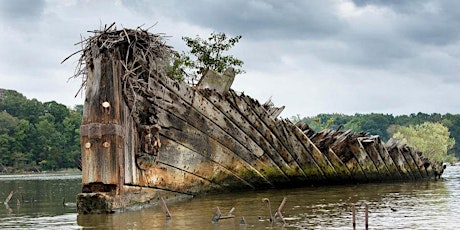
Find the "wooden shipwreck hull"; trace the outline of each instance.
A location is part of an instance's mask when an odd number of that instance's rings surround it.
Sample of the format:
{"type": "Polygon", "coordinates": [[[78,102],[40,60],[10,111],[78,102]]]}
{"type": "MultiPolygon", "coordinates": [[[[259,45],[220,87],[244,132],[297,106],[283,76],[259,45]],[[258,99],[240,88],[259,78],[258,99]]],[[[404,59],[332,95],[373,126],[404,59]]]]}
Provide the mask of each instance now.
{"type": "Polygon", "coordinates": [[[277,118],[282,109],[268,103],[262,104],[248,96],[230,89],[234,76],[231,69],[222,75],[209,71],[197,86],[191,86],[181,81],[176,81],[168,77],[165,70],[171,50],[159,36],[140,29],[135,30],[107,28],[84,41],[78,75],[82,73],[86,89],[84,111],[81,128],[83,192],[78,195],[78,212],[83,213],[109,212],[133,205],[154,202],[161,197],[181,197],[213,192],[296,186],[308,186],[321,184],[424,179],[443,173],[433,164],[409,147],[393,141],[385,144],[376,136],[331,130],[327,130],[317,133],[309,129],[305,123],[293,124],[290,120],[277,118]]]}

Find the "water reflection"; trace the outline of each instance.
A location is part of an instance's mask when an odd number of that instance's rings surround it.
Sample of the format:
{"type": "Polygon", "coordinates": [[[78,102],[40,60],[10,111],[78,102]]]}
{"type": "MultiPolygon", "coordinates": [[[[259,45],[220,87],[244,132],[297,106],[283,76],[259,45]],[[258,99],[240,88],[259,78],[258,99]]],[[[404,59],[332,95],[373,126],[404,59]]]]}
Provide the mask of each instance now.
{"type": "Polygon", "coordinates": [[[53,179],[49,180],[37,179],[13,179],[0,176],[0,198],[1,202],[13,190],[18,191],[14,199],[18,199],[18,194],[23,194],[25,200],[17,205],[15,200],[10,201],[9,207],[0,208],[0,229],[8,228],[59,229],[204,229],[332,229],[352,229],[352,204],[357,206],[357,229],[364,229],[364,204],[369,206],[369,229],[456,229],[456,217],[460,215],[460,167],[450,167],[445,171],[444,180],[434,181],[365,184],[300,188],[296,189],[237,192],[226,194],[209,195],[175,203],[166,202],[173,218],[167,221],[161,207],[157,206],[135,211],[105,215],[76,215],[75,209],[62,206],[62,196],[67,200],[74,199],[80,188],[80,178],[53,179]],[[274,212],[285,196],[287,200],[282,212],[286,220],[286,226],[279,222],[272,224],[268,221],[269,216],[267,208],[261,199],[269,198],[274,212]],[[235,218],[220,220],[217,224],[210,223],[217,206],[225,215],[233,206],[235,218]],[[246,220],[246,225],[239,224],[242,217],[246,220]]]}
{"type": "Polygon", "coordinates": [[[12,198],[8,203],[3,205],[4,207],[0,207],[0,229],[12,229],[16,228],[25,229],[60,229],[64,228],[66,229],[79,228],[76,222],[76,212],[75,207],[71,208],[63,206],[63,199],[67,202],[75,202],[75,196],[81,188],[81,175],[78,173],[55,173],[51,174],[34,174],[0,175],[0,201],[3,203],[12,190],[14,193],[12,198]]]}
{"type": "Polygon", "coordinates": [[[351,212],[352,203],[357,206],[357,222],[358,228],[364,228],[364,204],[369,204],[369,224],[372,229],[431,229],[441,226],[448,229],[449,204],[450,193],[444,181],[427,181],[422,182],[368,184],[348,186],[333,186],[279,190],[273,190],[226,194],[199,197],[189,201],[168,205],[173,216],[173,220],[167,221],[160,207],[154,207],[135,212],[120,213],[112,215],[78,215],[78,224],[86,228],[102,227],[126,229],[257,229],[262,229],[270,227],[292,229],[340,229],[352,227],[351,212]],[[286,219],[287,224],[283,227],[280,222],[271,225],[267,220],[269,216],[266,207],[262,201],[263,197],[269,197],[275,210],[285,196],[289,198],[283,210],[283,215],[286,219]],[[217,224],[212,224],[211,220],[216,207],[220,208],[223,213],[235,206],[234,219],[222,220],[217,224]],[[240,225],[241,216],[246,220],[247,225],[240,225]]]}

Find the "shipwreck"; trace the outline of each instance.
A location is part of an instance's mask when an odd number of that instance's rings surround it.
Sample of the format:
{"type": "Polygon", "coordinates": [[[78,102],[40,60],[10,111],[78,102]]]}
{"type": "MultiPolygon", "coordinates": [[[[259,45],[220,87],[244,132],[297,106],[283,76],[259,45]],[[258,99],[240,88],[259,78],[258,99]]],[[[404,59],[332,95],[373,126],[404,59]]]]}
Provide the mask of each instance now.
{"type": "Polygon", "coordinates": [[[304,123],[295,123],[279,117],[283,107],[275,107],[271,102],[261,103],[247,95],[232,90],[231,85],[235,76],[231,68],[223,73],[207,72],[195,86],[169,78],[165,71],[172,48],[166,45],[162,36],[142,29],[115,29],[113,25],[101,30],[93,31],[94,35],[82,41],[81,55],[75,77],[82,76],[85,91],[84,112],[81,126],[82,166],[82,191],[77,197],[77,209],[79,213],[109,213],[132,206],[157,202],[162,198],[181,198],[207,193],[257,189],[308,186],[326,184],[429,179],[442,174],[442,166],[424,158],[421,153],[395,140],[385,143],[377,136],[338,130],[313,131],[304,123]]]}

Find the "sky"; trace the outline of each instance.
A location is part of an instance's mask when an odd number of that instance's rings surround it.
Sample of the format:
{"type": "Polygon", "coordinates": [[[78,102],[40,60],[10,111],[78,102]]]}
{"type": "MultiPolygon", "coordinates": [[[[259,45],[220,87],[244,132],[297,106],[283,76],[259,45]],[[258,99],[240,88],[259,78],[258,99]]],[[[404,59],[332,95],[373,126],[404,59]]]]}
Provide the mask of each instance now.
{"type": "Polygon", "coordinates": [[[83,102],[84,95],[78,93],[82,79],[69,79],[74,73],[78,58],[76,56],[61,64],[62,60],[81,48],[77,43],[92,35],[88,31],[96,30],[116,22],[117,28],[135,28],[139,26],[153,33],[165,33],[167,43],[179,51],[188,51],[181,37],[199,37],[206,38],[213,32],[222,32],[233,37],[241,34],[242,38],[229,53],[244,61],[243,69],[247,72],[237,76],[232,86],[234,90],[243,92],[262,103],[271,98],[276,106],[287,106],[281,116],[287,118],[294,116],[313,116],[323,113],[360,114],[379,113],[398,115],[416,113],[460,113],[460,0],[296,0],[171,0],[167,1],[147,0],[0,0],[0,88],[13,89],[30,99],[35,98],[42,102],[53,101],[72,107],[83,102]]]}

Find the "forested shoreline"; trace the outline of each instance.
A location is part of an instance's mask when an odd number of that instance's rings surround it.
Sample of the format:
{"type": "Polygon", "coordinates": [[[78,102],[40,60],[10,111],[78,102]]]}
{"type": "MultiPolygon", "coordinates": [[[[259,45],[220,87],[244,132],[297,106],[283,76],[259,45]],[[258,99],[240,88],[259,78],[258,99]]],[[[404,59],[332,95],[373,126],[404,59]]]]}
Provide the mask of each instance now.
{"type": "MultiPolygon", "coordinates": [[[[40,103],[37,99],[28,99],[19,92],[12,90],[0,89],[0,173],[59,170],[78,167],[80,163],[80,127],[84,105],[77,105],[72,108],[54,101],[40,103]]],[[[446,150],[451,154],[460,157],[460,114],[426,114],[420,112],[416,114],[404,115],[381,114],[377,113],[348,115],[340,114],[320,114],[316,116],[308,117],[295,116],[290,119],[295,122],[300,121],[306,122],[312,130],[319,131],[323,129],[350,129],[355,132],[365,132],[372,135],[378,135],[385,141],[389,140],[402,127],[420,126],[427,122],[441,124],[447,128],[450,136],[455,142],[452,149],[446,150]]]]}
{"type": "Polygon", "coordinates": [[[73,108],[69,108],[65,105],[52,101],[43,103],[35,99],[28,99],[20,93],[14,90],[0,89],[0,173],[26,172],[31,171],[38,172],[59,170],[78,167],[80,160],[80,133],[79,131],[83,109],[83,105],[78,105],[73,108]]]}

